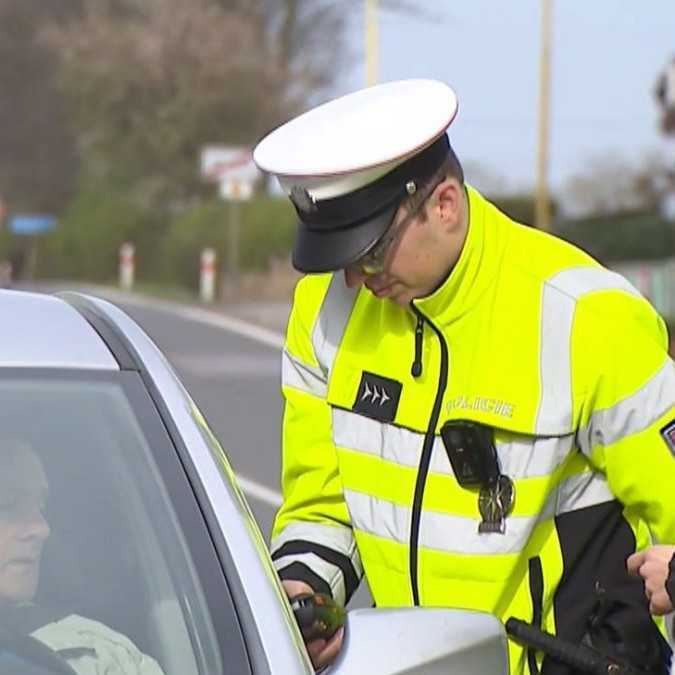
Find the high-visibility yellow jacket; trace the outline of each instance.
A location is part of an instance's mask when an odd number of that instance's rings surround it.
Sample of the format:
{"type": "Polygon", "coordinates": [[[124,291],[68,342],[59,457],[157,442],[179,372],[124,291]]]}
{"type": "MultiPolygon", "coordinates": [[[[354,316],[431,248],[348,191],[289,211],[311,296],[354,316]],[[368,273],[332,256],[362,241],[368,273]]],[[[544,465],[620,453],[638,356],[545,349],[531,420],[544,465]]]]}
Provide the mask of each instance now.
{"type": "MultiPolygon", "coordinates": [[[[593,604],[596,582],[605,587],[626,583],[625,557],[654,540],[675,544],[675,433],[668,433],[675,418],[675,368],[666,351],[667,336],[663,321],[632,285],[572,245],[514,222],[469,187],[470,225],[462,256],[440,289],[406,308],[376,298],[365,289],[347,289],[342,273],[308,276],[298,283],[283,358],[283,390],[286,401],[283,435],[283,503],[273,528],[272,553],[281,577],[302,579],[344,601],[353,591],[364,570],[377,606],[445,606],[488,611],[505,621],[511,615],[578,642],[593,604]],[[478,491],[458,485],[439,433],[446,420],[472,420],[492,427],[501,469],[515,484],[515,502],[504,533],[479,533],[478,491]]],[[[528,659],[539,658],[509,641],[511,673],[527,673],[528,659]]]]}

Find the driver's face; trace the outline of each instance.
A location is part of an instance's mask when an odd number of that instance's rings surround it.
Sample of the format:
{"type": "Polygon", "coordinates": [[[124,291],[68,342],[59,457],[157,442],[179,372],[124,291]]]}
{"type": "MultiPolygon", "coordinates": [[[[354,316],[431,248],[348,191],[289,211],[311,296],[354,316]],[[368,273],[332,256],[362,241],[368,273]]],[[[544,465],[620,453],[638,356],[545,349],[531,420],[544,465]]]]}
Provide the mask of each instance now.
{"type": "Polygon", "coordinates": [[[45,473],[37,456],[26,445],[12,443],[10,448],[0,448],[0,574],[0,602],[18,602],[31,600],[36,592],[39,576],[42,547],[50,532],[49,526],[43,515],[48,489],[45,473]]]}

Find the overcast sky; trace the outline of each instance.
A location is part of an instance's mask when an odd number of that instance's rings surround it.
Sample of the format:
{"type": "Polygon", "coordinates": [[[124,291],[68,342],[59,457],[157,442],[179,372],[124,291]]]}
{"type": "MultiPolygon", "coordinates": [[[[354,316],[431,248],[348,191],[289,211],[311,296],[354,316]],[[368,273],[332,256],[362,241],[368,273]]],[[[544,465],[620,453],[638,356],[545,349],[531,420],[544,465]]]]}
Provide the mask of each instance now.
{"type": "MultiPolygon", "coordinates": [[[[540,34],[540,0],[471,0],[428,0],[411,4],[428,8],[431,18],[421,19],[409,14],[380,12],[380,81],[414,77],[429,77],[445,81],[456,90],[460,103],[459,114],[451,129],[451,141],[465,163],[478,165],[503,179],[508,190],[535,185],[540,34]]],[[[657,111],[653,91],[657,76],[675,53],[675,0],[554,0],[552,59],[550,174],[552,185],[559,188],[570,175],[580,172],[590,159],[615,153],[627,161],[638,160],[647,149],[666,151],[666,145],[657,128],[657,111]]],[[[338,95],[365,85],[363,16],[354,11],[354,64],[341,82],[338,95]]]]}

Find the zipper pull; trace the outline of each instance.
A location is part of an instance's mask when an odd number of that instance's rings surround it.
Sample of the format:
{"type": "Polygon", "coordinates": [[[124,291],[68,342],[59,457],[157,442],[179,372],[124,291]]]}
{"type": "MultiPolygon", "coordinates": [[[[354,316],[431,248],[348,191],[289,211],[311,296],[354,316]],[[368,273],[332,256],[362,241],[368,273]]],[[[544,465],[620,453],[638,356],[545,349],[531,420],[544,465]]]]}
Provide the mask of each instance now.
{"type": "Polygon", "coordinates": [[[422,375],[422,351],[423,341],[424,319],[419,315],[417,315],[417,322],[415,330],[415,355],[411,370],[411,375],[416,378],[422,375]]]}

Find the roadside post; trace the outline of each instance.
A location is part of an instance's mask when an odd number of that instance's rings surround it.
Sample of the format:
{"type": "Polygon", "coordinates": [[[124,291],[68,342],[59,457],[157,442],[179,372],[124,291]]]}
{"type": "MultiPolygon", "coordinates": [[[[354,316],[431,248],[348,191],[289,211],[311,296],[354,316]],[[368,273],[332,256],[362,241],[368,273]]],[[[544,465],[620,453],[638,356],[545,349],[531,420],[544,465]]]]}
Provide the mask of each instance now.
{"type": "Polygon", "coordinates": [[[226,258],[222,288],[224,294],[228,297],[235,297],[239,288],[241,262],[240,258],[241,246],[241,203],[252,198],[254,184],[261,174],[253,161],[253,154],[250,148],[238,146],[206,146],[201,152],[201,176],[209,182],[218,184],[220,197],[228,203],[228,220],[226,258]]]}
{"type": "Polygon", "coordinates": [[[135,268],[135,246],[129,242],[125,242],[120,246],[119,253],[119,282],[120,288],[126,291],[132,290],[134,284],[135,268]]]}
{"type": "Polygon", "coordinates": [[[216,253],[213,248],[206,248],[202,250],[200,258],[200,298],[202,302],[209,303],[213,302],[215,294],[215,271],[216,253]]]}

